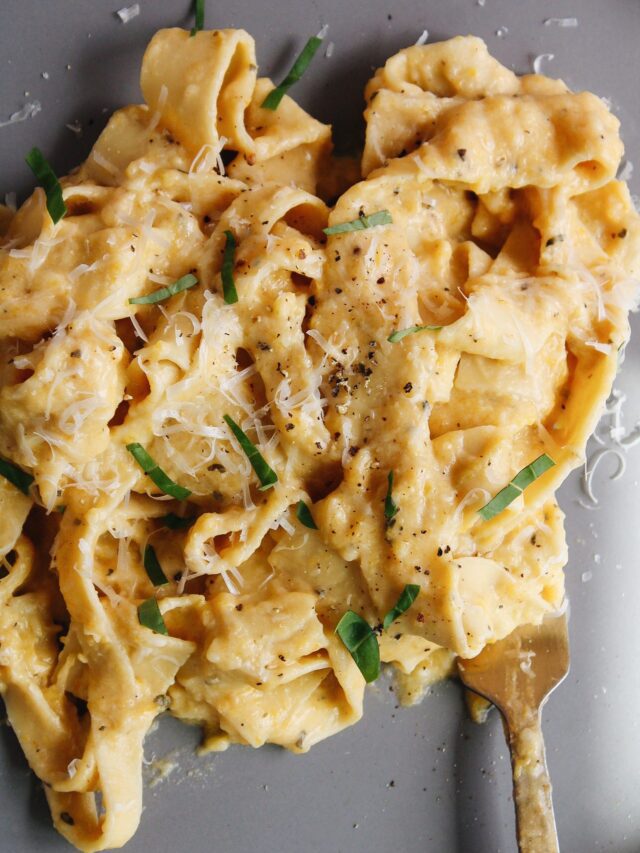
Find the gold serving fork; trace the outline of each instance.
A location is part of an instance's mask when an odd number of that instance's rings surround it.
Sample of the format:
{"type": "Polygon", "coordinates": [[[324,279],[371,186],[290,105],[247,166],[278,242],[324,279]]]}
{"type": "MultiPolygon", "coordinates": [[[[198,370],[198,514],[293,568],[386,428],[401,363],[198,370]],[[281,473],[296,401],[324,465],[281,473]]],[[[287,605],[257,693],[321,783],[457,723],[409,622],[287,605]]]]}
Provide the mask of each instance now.
{"type": "Polygon", "coordinates": [[[465,686],[489,700],[501,711],[506,725],[511,754],[519,853],[558,853],[559,849],[541,725],[541,708],[551,692],[567,675],[569,668],[569,647],[566,615],[548,616],[540,626],[525,625],[517,629],[506,638],[487,647],[474,659],[458,659],[459,675],[465,686]]]}

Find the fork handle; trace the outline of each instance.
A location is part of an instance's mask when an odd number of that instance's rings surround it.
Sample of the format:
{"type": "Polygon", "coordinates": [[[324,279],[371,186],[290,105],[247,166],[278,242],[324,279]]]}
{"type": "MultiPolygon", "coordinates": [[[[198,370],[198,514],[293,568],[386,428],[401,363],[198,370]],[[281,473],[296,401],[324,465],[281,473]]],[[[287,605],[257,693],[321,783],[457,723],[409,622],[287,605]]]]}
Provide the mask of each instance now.
{"type": "Polygon", "coordinates": [[[513,775],[514,797],[516,813],[519,853],[559,853],[559,848],[552,802],[551,785],[546,763],[544,743],[541,726],[540,711],[523,719],[515,720],[507,718],[513,775]]]}

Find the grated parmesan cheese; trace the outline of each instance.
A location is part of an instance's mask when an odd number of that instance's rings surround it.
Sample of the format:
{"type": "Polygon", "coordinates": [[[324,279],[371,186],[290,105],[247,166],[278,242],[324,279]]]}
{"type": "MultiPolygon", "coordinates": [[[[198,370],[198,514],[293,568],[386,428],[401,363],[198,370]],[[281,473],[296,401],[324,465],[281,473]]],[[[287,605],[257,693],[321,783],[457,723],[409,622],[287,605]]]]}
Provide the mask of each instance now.
{"type": "Polygon", "coordinates": [[[174,279],[172,277],[164,275],[160,275],[149,272],[146,277],[151,281],[165,286],[173,283],[174,279]]]}
{"type": "Polygon", "coordinates": [[[143,220],[137,220],[131,216],[124,214],[119,215],[120,222],[130,226],[141,233],[144,240],[151,242],[167,250],[172,248],[170,241],[161,236],[158,232],[159,229],[153,227],[156,214],[155,210],[149,210],[143,220]]]}
{"type": "Polygon", "coordinates": [[[532,64],[533,70],[535,74],[541,74],[542,64],[545,61],[554,61],[555,55],[551,53],[544,53],[536,56],[533,60],[532,64]]]}
{"type": "Polygon", "coordinates": [[[88,272],[94,271],[98,266],[98,260],[89,265],[81,263],[68,273],[70,279],[74,282],[83,275],[88,272]]]}
{"type": "Polygon", "coordinates": [[[88,392],[79,392],[86,395],[85,399],[77,400],[72,403],[61,412],[58,421],[58,428],[68,435],[73,435],[83,428],[85,422],[94,412],[103,407],[107,406],[107,401],[102,395],[98,394],[92,395],[88,392]]]}
{"type": "MultiPolygon", "coordinates": [[[[243,480],[241,485],[243,502],[244,508],[247,510],[255,510],[256,506],[252,499],[250,491],[249,483],[243,480]]],[[[243,532],[246,538],[246,532],[244,529],[243,532]]]]}
{"type": "Polygon", "coordinates": [[[490,501],[492,496],[488,490],[480,487],[475,487],[465,494],[456,507],[450,519],[450,522],[455,530],[460,524],[460,517],[466,507],[479,499],[483,502],[478,506],[482,506],[490,501]]]}
{"type": "Polygon", "coordinates": [[[167,86],[163,84],[161,87],[156,110],[152,116],[147,129],[150,133],[157,127],[161,119],[162,112],[166,103],[168,96],[168,90],[167,86]]]}
{"type": "MultiPolygon", "coordinates": [[[[123,599],[110,585],[100,583],[94,578],[92,578],[93,585],[97,590],[105,595],[113,607],[117,608],[123,599]]],[[[133,596],[135,593],[135,583],[132,592],[133,596]]]]}
{"type": "Polygon", "coordinates": [[[574,28],[578,26],[578,19],[575,17],[565,17],[561,18],[548,18],[544,20],[544,26],[557,26],[561,28],[574,28]]]}
{"type": "Polygon", "coordinates": [[[12,362],[15,368],[19,370],[33,369],[33,365],[30,356],[26,355],[25,356],[13,358],[12,362]]]}
{"type": "Polygon", "coordinates": [[[262,582],[258,585],[257,589],[259,590],[265,587],[275,576],[275,569],[272,569],[269,575],[264,578],[262,582]]]}
{"type": "Polygon", "coordinates": [[[136,334],[143,342],[148,343],[149,339],[144,331],[141,326],[135,314],[131,314],[130,319],[136,333],[136,334]]]}
{"type": "Polygon", "coordinates": [[[218,141],[217,145],[207,143],[202,146],[196,154],[190,166],[188,175],[197,174],[213,170],[214,166],[211,161],[215,164],[218,174],[225,177],[225,170],[221,155],[222,151],[229,140],[225,137],[221,136],[218,141]]]}
{"type": "Polygon", "coordinates": [[[81,760],[80,758],[73,758],[67,766],[67,773],[69,778],[73,778],[77,772],[77,767],[81,760]]]}
{"type": "Polygon", "coordinates": [[[156,171],[156,167],[153,163],[142,160],[137,161],[136,165],[139,170],[140,171],[147,175],[152,174],[156,171]]]}
{"type": "Polygon", "coordinates": [[[295,528],[293,524],[288,520],[287,515],[287,510],[273,521],[269,528],[274,531],[280,527],[291,536],[295,534],[295,528]]]}
{"type": "Polygon", "coordinates": [[[608,343],[604,343],[597,341],[585,341],[585,345],[590,347],[601,353],[605,354],[609,354],[612,349],[612,345],[608,343]]]}
{"type": "Polygon", "coordinates": [[[200,333],[201,329],[201,325],[199,320],[193,313],[186,311],[178,311],[171,316],[170,314],[167,319],[174,328],[175,341],[178,346],[183,339],[188,339],[200,333]],[[191,326],[191,330],[180,329],[180,321],[183,317],[191,326]]]}
{"type": "Polygon", "coordinates": [[[70,297],[66,309],[56,328],[53,337],[56,338],[61,338],[66,333],[66,329],[76,315],[76,302],[70,297]]]}
{"type": "Polygon", "coordinates": [[[116,15],[120,20],[124,24],[126,24],[140,14],[140,5],[136,3],[128,7],[123,7],[116,11],[116,15]]]}
{"type": "Polygon", "coordinates": [[[177,433],[186,432],[192,435],[214,439],[226,439],[228,435],[225,429],[219,426],[210,426],[205,423],[197,421],[196,415],[202,411],[201,406],[196,401],[183,403],[180,408],[155,408],[151,420],[153,432],[156,436],[162,436],[166,437],[177,433]],[[176,421],[172,426],[165,423],[170,420],[176,421]]]}
{"type": "MultiPolygon", "coordinates": [[[[326,399],[321,397],[318,386],[304,388],[295,394],[291,395],[291,389],[288,378],[284,377],[278,385],[274,397],[273,402],[283,416],[288,417],[292,411],[299,408],[306,414],[317,414],[319,409],[321,414],[322,409],[328,404],[326,399]]],[[[320,381],[319,375],[316,379],[320,381]]]]}
{"type": "Polygon", "coordinates": [[[120,173],[119,169],[98,151],[94,150],[91,155],[95,163],[114,177],[119,177],[120,173]]]}
{"type": "Polygon", "coordinates": [[[33,242],[33,246],[22,249],[11,249],[8,254],[12,257],[19,258],[28,260],[27,267],[30,275],[37,271],[47,258],[50,249],[62,242],[62,239],[58,239],[48,240],[44,237],[40,237],[33,242]]]}
{"type": "Polygon", "coordinates": [[[288,551],[290,552],[299,550],[307,544],[309,537],[308,533],[304,533],[299,544],[295,545],[284,544],[289,540],[283,540],[275,546],[274,552],[288,551]]]}
{"type": "Polygon", "coordinates": [[[42,109],[40,101],[27,102],[21,109],[11,114],[8,120],[0,123],[0,128],[5,127],[22,122],[37,115],[42,109]]]}
{"type": "Polygon", "coordinates": [[[33,468],[36,464],[37,460],[26,438],[26,432],[23,424],[19,423],[17,426],[17,440],[21,456],[25,459],[26,464],[33,468]]]}
{"type": "Polygon", "coordinates": [[[352,431],[351,424],[351,419],[347,417],[343,417],[342,426],[342,436],[343,448],[341,462],[343,468],[347,468],[351,459],[350,452],[352,431]]]}
{"type": "Polygon", "coordinates": [[[582,484],[583,489],[586,495],[591,502],[592,507],[598,506],[599,502],[593,491],[592,485],[595,472],[602,459],[609,455],[613,455],[616,459],[618,463],[617,468],[609,478],[615,481],[622,477],[626,469],[626,461],[620,450],[609,447],[601,449],[592,455],[585,463],[582,484]]]}
{"type": "Polygon", "coordinates": [[[330,357],[336,362],[340,362],[344,360],[344,356],[340,351],[339,347],[328,342],[318,330],[314,329],[309,329],[306,334],[330,357]]]}
{"type": "Polygon", "coordinates": [[[220,569],[220,576],[224,582],[231,595],[240,595],[240,590],[234,583],[229,576],[233,570],[237,573],[237,569],[229,569],[231,570],[224,569],[220,569]]]}

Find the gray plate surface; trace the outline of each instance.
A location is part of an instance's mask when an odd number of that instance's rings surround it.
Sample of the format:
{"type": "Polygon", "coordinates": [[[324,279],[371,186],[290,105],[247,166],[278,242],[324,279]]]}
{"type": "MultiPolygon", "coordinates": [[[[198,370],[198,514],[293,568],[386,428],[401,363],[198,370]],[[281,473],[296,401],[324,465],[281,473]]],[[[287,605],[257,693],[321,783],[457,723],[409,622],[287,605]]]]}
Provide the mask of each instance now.
{"type": "MultiPolygon", "coordinates": [[[[456,683],[441,684],[417,708],[399,710],[384,680],[368,692],[363,722],[314,748],[308,756],[294,756],[273,747],[257,751],[240,748],[200,760],[192,754],[199,733],[166,719],[146,743],[147,758],[171,755],[180,764],[166,779],[147,789],[140,830],[127,849],[132,853],[187,851],[191,853],[372,853],[394,850],[404,853],[515,853],[508,755],[498,717],[478,728],[467,720],[456,683]]],[[[293,96],[320,118],[334,123],[339,144],[347,149],[360,135],[363,85],[373,69],[428,28],[431,41],[471,32],[484,38],[497,58],[518,71],[529,71],[536,54],[554,53],[544,68],[576,89],[589,89],[609,98],[622,123],[628,158],[640,162],[640,0],[487,0],[483,7],[475,0],[299,0],[210,2],[207,26],[244,27],[256,37],[261,71],[279,79],[305,38],[328,22],[335,49],[331,59],[321,53],[293,96]],[[577,29],[543,25],[544,18],[577,16],[577,29]]],[[[640,527],[638,511],[640,447],[628,451],[626,474],[615,484],[608,479],[616,460],[604,459],[594,480],[601,505],[591,512],[579,506],[579,475],[574,475],[561,491],[570,549],[567,584],[571,605],[572,671],[545,708],[544,723],[562,851],[566,853],[637,853],[640,849],[640,757],[638,652],[640,648],[640,527]]],[[[140,0],[141,15],[125,26],[113,15],[125,0],[2,0],[0,11],[0,122],[35,97],[42,102],[42,112],[23,123],[0,129],[0,192],[15,191],[23,198],[33,185],[23,155],[35,143],[44,150],[59,173],[83,160],[111,110],[140,99],[137,77],[143,49],[157,27],[191,24],[187,0],[140,0]],[[78,120],[83,132],[77,136],[64,126],[78,120]]],[[[0,728],[0,852],[61,853],[71,848],[52,831],[41,787],[31,775],[10,729],[0,728]]],[[[635,335],[616,385],[629,396],[623,412],[629,429],[640,416],[640,327],[635,319],[635,335]]]]}

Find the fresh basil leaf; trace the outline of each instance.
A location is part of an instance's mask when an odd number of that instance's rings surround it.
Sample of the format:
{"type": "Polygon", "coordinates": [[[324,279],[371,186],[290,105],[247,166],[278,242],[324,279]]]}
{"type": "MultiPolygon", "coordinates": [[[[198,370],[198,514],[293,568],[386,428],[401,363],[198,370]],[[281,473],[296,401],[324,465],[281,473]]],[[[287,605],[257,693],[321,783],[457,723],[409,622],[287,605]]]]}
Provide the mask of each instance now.
{"type": "Polygon", "coordinates": [[[366,216],[362,213],[357,219],[334,225],[323,229],[325,235],[331,235],[344,233],[363,230],[379,225],[390,224],[393,222],[392,216],[388,210],[382,210],[366,216]]]}
{"type": "Polygon", "coordinates": [[[223,418],[238,441],[242,449],[249,461],[261,484],[260,490],[264,491],[273,486],[278,480],[276,473],[270,467],[255,445],[251,441],[246,434],[231,417],[225,414],[223,418]]]}
{"type": "Polygon", "coordinates": [[[304,74],[321,44],[323,39],[321,35],[310,37],[303,49],[296,59],[291,69],[285,78],[278,86],[271,90],[261,104],[262,108],[270,110],[276,110],[285,95],[288,91],[304,74]]]}
{"type": "Polygon", "coordinates": [[[390,471],[387,478],[388,482],[388,486],[384,504],[384,515],[388,526],[400,509],[395,502],[392,495],[394,476],[393,471],[390,471]]]}
{"type": "Polygon", "coordinates": [[[156,586],[161,586],[169,582],[161,566],[154,548],[152,545],[147,544],[144,550],[143,561],[145,570],[150,581],[156,586]]]}
{"type": "Polygon", "coordinates": [[[352,657],[367,683],[374,681],[380,675],[380,656],[378,642],[375,632],[362,617],[350,609],[341,618],[335,630],[337,634],[352,657]]]}
{"type": "Polygon", "coordinates": [[[224,232],[226,239],[224,251],[221,274],[223,287],[223,295],[226,304],[233,304],[238,301],[238,297],[234,279],[234,271],[236,244],[235,237],[231,231],[227,230],[224,232]]]}
{"type": "Polygon", "coordinates": [[[393,622],[401,615],[409,609],[417,597],[420,591],[420,586],[415,584],[406,584],[395,605],[384,617],[383,624],[384,630],[388,629],[393,622]]]}
{"type": "Polygon", "coordinates": [[[161,491],[179,500],[184,500],[192,494],[190,490],[175,483],[153,459],[139,443],[130,443],[126,447],[139,465],[161,491]]]}
{"type": "Polygon", "coordinates": [[[174,513],[171,512],[158,518],[158,521],[162,523],[166,527],[173,530],[184,529],[189,528],[196,520],[198,516],[181,517],[174,513]]]}
{"type": "Polygon", "coordinates": [[[53,169],[38,148],[34,146],[26,157],[26,161],[33,172],[38,182],[45,192],[47,209],[54,224],[63,218],[67,212],[67,208],[63,198],[62,189],[53,169]]]}
{"type": "Polygon", "coordinates": [[[517,474],[506,487],[501,490],[486,504],[477,511],[484,520],[490,520],[500,513],[522,493],[526,487],[530,485],[545,472],[556,464],[547,454],[542,454],[517,474]]]}
{"type": "Polygon", "coordinates": [[[300,500],[297,505],[296,512],[296,517],[305,527],[318,530],[318,528],[313,518],[310,510],[307,504],[302,500],[300,500]]]}
{"type": "Polygon", "coordinates": [[[129,299],[129,304],[153,304],[167,300],[174,295],[192,287],[198,284],[198,280],[193,274],[187,274],[171,284],[144,296],[132,298],[129,299]]]}
{"type": "Polygon", "coordinates": [[[190,35],[193,36],[204,28],[204,0],[194,0],[193,6],[194,8],[195,22],[194,26],[191,30],[190,35]]]}
{"type": "Polygon", "coordinates": [[[521,490],[511,484],[509,484],[502,489],[485,505],[478,510],[478,512],[484,520],[489,520],[500,513],[518,497],[522,494],[521,490]]]}
{"type": "Polygon", "coordinates": [[[442,329],[442,326],[430,325],[416,325],[404,329],[392,332],[387,339],[390,343],[395,343],[410,335],[426,330],[435,331],[442,329]]]}
{"type": "Polygon", "coordinates": [[[556,464],[547,454],[543,454],[524,468],[512,479],[511,484],[523,490],[530,485],[539,477],[556,464]]]}
{"type": "Polygon", "coordinates": [[[159,634],[168,635],[168,631],[165,624],[156,599],[150,598],[141,603],[137,609],[139,622],[143,626],[159,634]]]}
{"type": "Polygon", "coordinates": [[[34,477],[7,460],[0,458],[0,475],[10,482],[24,494],[29,497],[31,485],[34,483],[34,477]]]}

